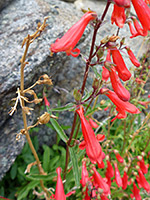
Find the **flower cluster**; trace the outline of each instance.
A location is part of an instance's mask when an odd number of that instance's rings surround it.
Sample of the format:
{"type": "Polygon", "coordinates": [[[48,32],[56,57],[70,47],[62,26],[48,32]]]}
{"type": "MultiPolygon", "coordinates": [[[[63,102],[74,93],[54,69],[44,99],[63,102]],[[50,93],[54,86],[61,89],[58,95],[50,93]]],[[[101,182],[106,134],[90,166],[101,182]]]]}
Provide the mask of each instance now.
{"type": "Polygon", "coordinates": [[[85,200],[89,200],[92,198],[105,200],[109,199],[109,195],[111,195],[111,186],[113,182],[115,185],[113,183],[113,187],[116,185],[116,187],[121,188],[124,190],[128,189],[128,185],[129,186],[133,184],[133,190],[131,190],[132,193],[130,194],[131,198],[135,198],[137,200],[141,200],[140,191],[141,190],[137,188],[142,188],[148,193],[150,193],[150,185],[146,179],[144,175],[148,172],[148,169],[149,165],[144,163],[144,158],[137,158],[141,160],[138,161],[132,165],[131,164],[127,165],[123,158],[122,158],[118,152],[115,152],[117,160],[118,161],[111,160],[111,162],[109,156],[106,156],[106,167],[105,176],[103,179],[102,177],[94,165],[90,165],[90,170],[88,173],[87,164],[87,160],[83,159],[82,164],[82,171],[81,180],[80,182],[82,186],[82,199],[85,200]],[[135,171],[135,167],[136,163],[139,167],[137,167],[137,172],[132,172],[132,178],[130,179],[128,174],[131,172],[128,170],[133,168],[135,171]],[[121,175],[119,168],[124,166],[123,175],[121,175]],[[137,181],[138,186],[139,187],[135,186],[137,181]],[[89,174],[90,171],[91,177],[89,174]]]}
{"type": "MultiPolygon", "coordinates": [[[[118,113],[111,121],[117,119],[122,119],[127,117],[126,112],[134,114],[139,114],[140,110],[134,105],[129,102],[130,98],[130,92],[123,86],[122,82],[129,81],[132,75],[125,63],[121,53],[124,49],[130,60],[134,66],[138,68],[141,65],[130,48],[124,45],[123,39],[119,46],[115,41],[119,38],[118,34],[113,36],[104,38],[93,53],[91,49],[89,59],[86,60],[86,67],[87,71],[85,73],[84,80],[86,80],[86,74],[88,74],[89,67],[99,64],[103,65],[102,78],[101,82],[96,78],[92,86],[93,90],[92,94],[85,100],[82,97],[84,93],[84,88],[86,81],[83,84],[81,90],[75,90],[74,95],[76,103],[75,117],[79,116],[81,123],[82,136],[80,140],[79,148],[85,151],[91,165],[89,167],[85,158],[82,161],[82,173],[81,177],[82,193],[83,200],[98,199],[107,200],[111,194],[111,189],[112,183],[117,188],[124,190],[128,189],[128,185],[132,185],[133,189],[130,194],[131,198],[135,198],[137,200],[141,199],[139,188],[143,188],[147,193],[150,193],[150,185],[144,175],[148,173],[149,164],[145,164],[144,157],[137,157],[127,161],[127,159],[116,150],[111,150],[107,151],[108,155],[101,147],[100,142],[104,142],[107,138],[101,134],[95,134],[93,128],[98,128],[98,125],[93,121],[91,117],[85,116],[83,104],[88,101],[92,100],[99,95],[102,94],[106,95],[114,104],[118,113]],[[110,79],[113,91],[101,85],[110,79]],[[107,55],[106,59],[103,58],[105,50],[107,51],[107,55]],[[97,62],[92,60],[93,56],[97,57],[97,62]],[[103,175],[101,175],[100,169],[104,169],[105,168],[103,175]],[[129,180],[129,176],[130,174],[133,178],[129,180]],[[113,155],[111,158],[111,152],[113,155]],[[88,166],[90,169],[88,172],[88,166]],[[98,166],[99,169],[95,168],[98,166]]],[[[138,0],[111,0],[114,4],[114,9],[111,18],[111,22],[116,24],[121,29],[126,23],[128,24],[132,35],[131,38],[141,35],[145,37],[150,29],[150,9],[147,5],[148,1],[138,0]],[[129,10],[131,6],[133,6],[137,14],[140,24],[134,16],[129,16],[129,10]]],[[[102,21],[97,18],[97,14],[93,11],[87,11],[76,24],[74,24],[62,38],[56,40],[55,43],[51,44],[50,51],[53,53],[64,51],[69,56],[77,57],[80,53],[79,49],[75,47],[82,35],[87,25],[93,20],[96,20],[93,24],[95,33],[102,21]]],[[[61,178],[61,169],[57,167],[57,182],[55,195],[52,197],[56,199],[63,199],[65,200],[68,195],[65,195],[61,178]]],[[[45,105],[50,106],[45,96],[44,97],[45,105]]],[[[136,79],[137,83],[141,84],[141,79],[136,79]]],[[[142,104],[142,100],[136,103],[142,104]]],[[[92,48],[94,49],[94,40],[92,48]]],[[[97,38],[95,34],[93,38],[97,38]]],[[[70,145],[68,141],[68,146],[70,145]]]]}
{"type": "Polygon", "coordinates": [[[135,10],[141,25],[139,24],[137,19],[134,17],[126,17],[125,10],[131,7],[130,2],[130,0],[113,0],[114,4],[114,8],[111,19],[113,25],[114,21],[116,25],[121,28],[123,27],[125,23],[128,23],[132,35],[131,38],[141,35],[141,36],[145,36],[148,34],[148,30],[150,30],[150,9],[147,4],[150,2],[148,1],[144,2],[143,0],[131,0],[133,6],[135,10]],[[134,26],[133,28],[132,23],[133,21],[134,26]]]}
{"type": "MultiPolygon", "coordinates": [[[[124,61],[119,49],[118,50],[116,46],[111,47],[107,41],[108,45],[106,44],[110,49],[107,50],[107,55],[106,59],[104,63],[102,74],[102,80],[107,81],[109,77],[110,78],[111,84],[114,91],[114,92],[106,88],[101,88],[100,93],[105,95],[110,98],[112,102],[116,105],[116,109],[118,112],[117,116],[111,121],[114,121],[117,117],[118,119],[125,118],[126,118],[126,111],[130,113],[136,114],[140,113],[139,109],[137,108],[133,105],[128,102],[130,99],[130,94],[128,90],[123,86],[121,81],[119,80],[125,81],[129,80],[131,78],[131,74],[124,61]],[[112,57],[113,63],[111,60],[111,55],[112,57]]],[[[125,48],[130,59],[134,66],[139,67],[140,65],[139,61],[138,61],[129,47],[125,46],[124,48],[125,48]]]]}

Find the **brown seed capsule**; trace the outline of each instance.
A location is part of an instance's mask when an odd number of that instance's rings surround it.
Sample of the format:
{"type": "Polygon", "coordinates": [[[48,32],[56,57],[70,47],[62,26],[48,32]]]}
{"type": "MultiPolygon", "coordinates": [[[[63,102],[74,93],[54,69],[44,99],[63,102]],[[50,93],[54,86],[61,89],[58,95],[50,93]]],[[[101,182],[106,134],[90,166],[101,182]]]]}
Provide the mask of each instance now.
{"type": "Polygon", "coordinates": [[[47,124],[49,122],[50,118],[50,114],[47,112],[46,112],[38,118],[39,125],[40,124],[47,124]]]}

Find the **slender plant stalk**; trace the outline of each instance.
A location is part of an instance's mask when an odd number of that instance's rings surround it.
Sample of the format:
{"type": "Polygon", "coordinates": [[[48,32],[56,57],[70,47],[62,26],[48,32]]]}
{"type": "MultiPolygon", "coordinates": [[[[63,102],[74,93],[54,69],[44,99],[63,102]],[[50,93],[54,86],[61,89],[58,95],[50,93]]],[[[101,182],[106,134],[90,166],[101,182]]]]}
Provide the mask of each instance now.
{"type": "MultiPolygon", "coordinates": [[[[82,96],[83,96],[86,83],[91,62],[94,49],[96,38],[97,32],[100,27],[100,26],[102,23],[107,13],[108,9],[110,5],[110,2],[108,1],[102,16],[100,20],[95,27],[94,30],[92,41],[89,57],[89,58],[86,63],[86,67],[85,71],[82,85],[81,90],[81,92],[82,96]]],[[[67,143],[66,154],[66,161],[65,165],[64,174],[63,178],[65,179],[68,165],[69,157],[69,147],[72,140],[74,131],[75,129],[77,117],[77,113],[75,111],[73,123],[69,139],[67,143]]],[[[76,136],[77,138],[77,133],[79,132],[76,132],[76,136]]]]}
{"type": "MultiPolygon", "coordinates": [[[[38,156],[32,142],[28,131],[27,120],[26,114],[23,108],[25,105],[24,99],[23,98],[21,99],[22,103],[22,114],[24,126],[25,131],[25,135],[31,150],[34,156],[37,163],[38,168],[39,172],[39,173],[44,175],[45,173],[42,167],[38,156]]],[[[30,42],[30,37],[28,34],[28,40],[26,42],[26,46],[24,54],[22,57],[20,63],[21,61],[21,83],[20,87],[21,91],[21,96],[24,96],[24,68],[26,64],[25,61],[27,53],[29,48],[30,42]]],[[[44,184],[42,180],[40,180],[40,184],[44,192],[45,192],[48,198],[49,194],[47,190],[44,186],[44,184]]]]}

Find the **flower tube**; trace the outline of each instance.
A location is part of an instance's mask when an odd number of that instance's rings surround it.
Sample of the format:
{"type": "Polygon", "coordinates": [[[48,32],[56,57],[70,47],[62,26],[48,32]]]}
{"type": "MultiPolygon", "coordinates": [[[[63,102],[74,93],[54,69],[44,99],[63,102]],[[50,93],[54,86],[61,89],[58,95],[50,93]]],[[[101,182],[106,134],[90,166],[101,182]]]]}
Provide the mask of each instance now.
{"type": "Polygon", "coordinates": [[[115,49],[111,50],[111,52],[114,64],[116,65],[115,67],[118,72],[118,76],[124,81],[126,81],[130,79],[131,75],[131,74],[127,67],[126,66],[124,61],[121,55],[119,50],[117,48],[113,48],[115,49]]]}
{"type": "Polygon", "coordinates": [[[98,163],[98,165],[101,165],[102,161],[102,149],[99,143],[91,126],[84,116],[84,111],[82,106],[79,106],[81,107],[77,110],[76,111],[78,114],[80,118],[81,122],[81,126],[84,139],[84,142],[81,144],[85,144],[79,147],[82,149],[86,148],[86,151],[87,155],[92,163],[94,164],[98,163]]]}
{"type": "Polygon", "coordinates": [[[111,18],[111,22],[113,25],[114,21],[116,25],[120,28],[122,28],[124,25],[126,18],[125,11],[124,7],[120,7],[115,4],[114,3],[114,7],[111,18]]]}
{"type": "Polygon", "coordinates": [[[115,169],[115,177],[116,185],[117,183],[118,187],[122,187],[123,186],[122,179],[120,175],[119,169],[118,168],[117,163],[114,163],[115,169]]]}
{"type": "Polygon", "coordinates": [[[80,54],[80,50],[77,48],[74,49],[74,48],[80,39],[83,34],[84,31],[86,27],[90,21],[96,19],[97,17],[97,16],[96,12],[92,11],[88,11],[90,12],[86,12],[79,21],[72,26],[60,40],[59,38],[54,42],[56,43],[51,44],[51,45],[50,49],[52,53],[53,52],[57,53],[58,52],[65,51],[68,56],[71,55],[74,57],[76,57],[80,54]]]}
{"type": "Polygon", "coordinates": [[[126,118],[126,112],[128,112],[134,114],[139,114],[140,112],[140,111],[137,107],[130,103],[126,101],[126,102],[121,100],[117,95],[116,93],[106,88],[102,88],[100,91],[101,94],[105,94],[116,106],[116,110],[119,112],[115,118],[111,120],[114,121],[117,117],[118,119],[125,118],[126,118]]]}
{"type": "Polygon", "coordinates": [[[112,66],[109,72],[110,76],[110,78],[113,89],[120,99],[124,101],[128,101],[130,98],[130,94],[128,90],[123,86],[118,76],[114,67],[112,66]]]}
{"type": "Polygon", "coordinates": [[[68,197],[75,193],[75,191],[72,191],[70,192],[66,195],[65,196],[64,189],[61,177],[61,169],[59,166],[56,170],[57,174],[57,181],[55,195],[54,194],[55,200],[61,200],[59,199],[64,200],[66,200],[66,197],[68,197]]]}
{"type": "Polygon", "coordinates": [[[150,30],[150,9],[146,3],[142,0],[131,0],[137,15],[139,19],[141,24],[142,24],[143,29],[146,31],[150,30]]]}

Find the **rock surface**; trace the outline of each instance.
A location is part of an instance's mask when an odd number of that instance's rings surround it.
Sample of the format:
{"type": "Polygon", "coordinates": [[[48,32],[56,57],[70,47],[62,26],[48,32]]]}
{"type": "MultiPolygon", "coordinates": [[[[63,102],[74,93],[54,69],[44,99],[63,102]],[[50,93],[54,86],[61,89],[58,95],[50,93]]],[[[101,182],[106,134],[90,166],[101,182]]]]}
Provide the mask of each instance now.
{"type": "MultiPolygon", "coordinates": [[[[97,11],[97,12],[100,17],[105,4],[100,1],[77,1],[73,4],[57,0],[32,0],[28,1],[24,0],[17,0],[12,3],[0,13],[0,59],[1,57],[0,73],[0,123],[0,180],[10,167],[21,150],[26,139],[22,136],[20,141],[16,141],[15,136],[23,127],[21,112],[19,105],[17,111],[11,118],[8,113],[12,104],[11,99],[16,97],[16,91],[20,84],[20,60],[23,53],[24,49],[21,49],[21,45],[23,38],[30,34],[34,33],[38,22],[43,22],[44,16],[51,16],[47,21],[48,26],[45,31],[31,46],[26,60],[30,63],[25,68],[25,87],[26,87],[34,83],[42,74],[46,73],[52,77],[54,87],[47,87],[50,103],[54,108],[60,100],[62,106],[71,100],[72,100],[72,92],[74,88],[79,88],[81,85],[84,68],[84,63],[80,55],[79,58],[67,57],[65,53],[54,54],[53,57],[50,57],[49,47],[57,38],[62,36],[83,14],[78,9],[82,6],[86,9],[90,8],[97,11]]],[[[109,21],[112,11],[109,11],[108,15],[99,32],[99,35],[96,41],[99,41],[104,37],[111,32],[111,34],[116,33],[117,29],[116,26],[112,26],[109,21]]],[[[83,55],[88,55],[89,46],[91,39],[90,28],[88,27],[78,45],[83,55]]],[[[40,133],[38,133],[46,144],[52,144],[56,134],[49,129],[40,127],[40,133]]],[[[132,46],[132,49],[136,54],[142,42],[143,38],[135,38],[126,42],[132,46]]],[[[28,118],[29,123],[32,123],[38,117],[41,112],[41,104],[34,107],[35,111],[28,118]]],[[[72,120],[70,113],[68,113],[60,116],[60,121],[63,120],[63,124],[70,125],[72,120]]],[[[125,36],[129,35],[127,26],[125,26],[125,29],[120,32],[125,36]]],[[[43,87],[38,87],[37,92],[41,94],[43,87]]],[[[92,79],[93,74],[90,73],[89,83],[92,79]]],[[[131,66],[131,63],[127,59],[127,63],[131,66]]]]}
{"type": "Polygon", "coordinates": [[[0,0],[0,11],[11,3],[13,0],[0,0]]]}

